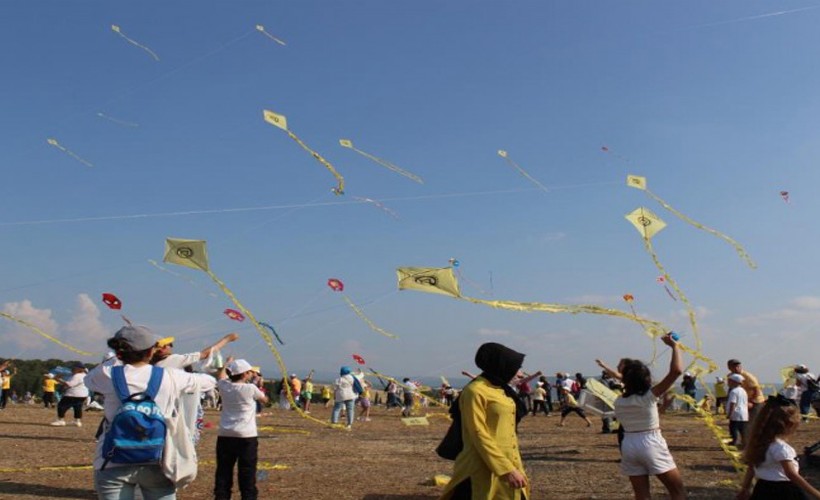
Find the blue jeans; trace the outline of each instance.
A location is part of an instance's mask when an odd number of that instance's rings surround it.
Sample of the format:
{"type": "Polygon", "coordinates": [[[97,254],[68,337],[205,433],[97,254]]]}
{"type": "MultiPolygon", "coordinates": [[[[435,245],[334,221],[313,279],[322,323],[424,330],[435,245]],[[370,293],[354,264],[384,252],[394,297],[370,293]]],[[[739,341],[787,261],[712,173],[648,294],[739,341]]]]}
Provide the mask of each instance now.
{"type": "Polygon", "coordinates": [[[801,398],[799,404],[800,408],[800,412],[802,416],[807,417],[811,413],[812,407],[812,401],[815,395],[818,392],[807,389],[801,394],[801,398]]]}
{"type": "Polygon", "coordinates": [[[346,407],[347,415],[347,425],[351,427],[354,420],[355,406],[355,398],[350,400],[342,401],[335,401],[334,406],[332,411],[331,422],[334,423],[338,423],[340,413],[343,405],[346,407]]]}
{"type": "Polygon", "coordinates": [[[130,465],[118,467],[109,466],[104,470],[95,470],[94,476],[95,488],[100,500],[133,500],[135,496],[135,489],[138,484],[144,500],[176,500],[176,486],[163,474],[160,465],[130,465]]]}

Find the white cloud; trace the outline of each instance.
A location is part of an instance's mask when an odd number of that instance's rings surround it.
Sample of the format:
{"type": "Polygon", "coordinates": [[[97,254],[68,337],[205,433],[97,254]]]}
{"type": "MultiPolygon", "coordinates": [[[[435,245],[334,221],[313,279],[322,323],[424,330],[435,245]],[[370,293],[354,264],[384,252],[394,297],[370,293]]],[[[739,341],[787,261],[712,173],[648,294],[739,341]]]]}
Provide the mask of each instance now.
{"type": "Polygon", "coordinates": [[[65,330],[72,334],[69,340],[74,339],[73,345],[83,344],[91,349],[101,349],[105,341],[110,335],[109,329],[100,321],[101,313],[95,302],[87,294],[83,293],[77,296],[77,304],[71,321],[66,325],[65,330]]]}
{"type": "Polygon", "coordinates": [[[790,300],[788,306],[754,315],[739,318],[738,323],[745,325],[768,325],[773,322],[781,322],[796,326],[802,325],[809,327],[820,321],[820,297],[812,296],[801,296],[790,300]]]}
{"type": "Polygon", "coordinates": [[[820,297],[814,296],[804,296],[793,299],[792,303],[797,307],[803,309],[807,309],[820,310],[820,297]]]}
{"type": "MultiPolygon", "coordinates": [[[[22,301],[5,303],[2,308],[3,312],[30,323],[46,333],[56,337],[59,325],[52,317],[52,311],[48,309],[40,309],[34,306],[31,301],[26,299],[22,301]]],[[[40,350],[46,346],[46,339],[20,324],[13,323],[2,328],[0,335],[1,342],[6,345],[14,345],[19,350],[40,350]]],[[[6,356],[16,357],[21,354],[16,354],[12,351],[4,354],[6,356]]]]}
{"type": "Polygon", "coordinates": [[[512,333],[511,331],[503,329],[480,328],[477,332],[478,335],[484,337],[506,337],[511,335],[512,333]]]}

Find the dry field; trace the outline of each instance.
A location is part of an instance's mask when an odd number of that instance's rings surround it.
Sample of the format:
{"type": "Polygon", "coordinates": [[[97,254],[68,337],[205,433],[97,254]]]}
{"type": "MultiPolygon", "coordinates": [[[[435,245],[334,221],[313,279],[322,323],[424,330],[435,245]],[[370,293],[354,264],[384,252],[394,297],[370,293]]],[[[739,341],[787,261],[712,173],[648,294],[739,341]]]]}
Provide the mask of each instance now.
{"type": "MultiPolygon", "coordinates": [[[[351,433],[327,429],[299,418],[294,412],[273,409],[260,419],[260,426],[273,426],[274,430],[260,432],[260,462],[288,466],[281,470],[271,469],[258,485],[261,499],[343,499],[392,500],[435,499],[440,489],[430,483],[435,474],[449,474],[451,463],[438,458],[433,450],[449,424],[445,418],[431,416],[429,427],[405,427],[396,412],[374,407],[371,422],[357,422],[351,433]]],[[[47,426],[55,417],[54,410],[17,405],[0,412],[0,499],[94,499],[92,473],[88,468],[42,469],[46,467],[84,466],[90,464],[94,447],[94,432],[101,417],[99,412],[87,414],[82,428],[47,426]]],[[[618,474],[616,436],[600,434],[599,423],[588,429],[581,419],[571,413],[564,428],[557,427],[558,417],[526,417],[520,428],[521,449],[533,489],[533,499],[629,499],[631,491],[627,480],[618,474]]],[[[734,499],[733,488],[721,485],[737,476],[705,427],[689,414],[673,414],[662,417],[664,433],[682,473],[692,499],[734,499]]],[[[216,427],[206,430],[200,448],[200,474],[195,483],[178,496],[183,499],[210,499],[214,469],[216,427]]],[[[820,421],[802,426],[792,443],[797,450],[820,439],[820,421]]],[[[820,469],[804,466],[803,473],[813,484],[820,485],[820,469]]],[[[664,498],[661,484],[655,481],[652,488],[656,498],[664,498]]],[[[329,415],[329,410],[317,406],[312,415],[323,418],[329,415]]],[[[209,411],[207,421],[218,426],[218,413],[209,411]]],[[[431,409],[430,414],[441,414],[441,410],[431,409]]]]}

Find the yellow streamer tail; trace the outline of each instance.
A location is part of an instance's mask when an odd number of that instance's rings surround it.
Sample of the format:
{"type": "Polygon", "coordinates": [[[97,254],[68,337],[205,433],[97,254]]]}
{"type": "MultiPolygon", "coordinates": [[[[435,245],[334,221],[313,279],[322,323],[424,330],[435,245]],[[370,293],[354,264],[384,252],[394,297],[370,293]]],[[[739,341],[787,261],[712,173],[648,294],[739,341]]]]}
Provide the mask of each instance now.
{"type": "Polygon", "coordinates": [[[84,356],[94,356],[94,353],[83,351],[65,343],[43,331],[43,330],[32,324],[26,321],[9,314],[0,311],[0,316],[16,323],[59,345],[74,352],[84,356]]]}
{"type": "Polygon", "coordinates": [[[290,138],[299,144],[303,149],[311,154],[315,160],[316,160],[332,173],[337,180],[337,186],[332,190],[335,194],[340,195],[344,194],[345,185],[343,176],[337,172],[333,165],[326,160],[317,152],[312,149],[307,145],[297,136],[292,132],[288,130],[287,132],[290,138]]]}
{"type": "Polygon", "coordinates": [[[548,193],[549,189],[536,179],[534,178],[513,160],[507,156],[504,156],[504,158],[508,164],[517,170],[520,174],[533,183],[539,187],[543,191],[548,193]]]}
{"type": "Polygon", "coordinates": [[[390,338],[397,339],[398,336],[387,331],[378,326],[364,314],[362,310],[345,295],[342,297],[349,306],[372,330],[385,336],[390,338]]]}
{"type": "Polygon", "coordinates": [[[146,46],[145,46],[130,38],[120,31],[118,29],[117,33],[128,42],[133,45],[144,50],[153,58],[157,61],[160,60],[159,56],[152,50],[146,46]]]}
{"type": "Polygon", "coordinates": [[[392,163],[372,155],[357,148],[351,146],[351,149],[384,167],[398,174],[408,178],[420,184],[424,184],[423,179],[416,175],[399,167],[392,163]]]}

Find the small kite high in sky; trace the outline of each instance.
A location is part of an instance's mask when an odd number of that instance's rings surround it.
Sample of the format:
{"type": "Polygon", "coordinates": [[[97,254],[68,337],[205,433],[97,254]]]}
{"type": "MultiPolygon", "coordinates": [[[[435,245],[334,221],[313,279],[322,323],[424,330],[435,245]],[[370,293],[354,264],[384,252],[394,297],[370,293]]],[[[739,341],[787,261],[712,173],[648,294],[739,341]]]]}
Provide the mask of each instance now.
{"type": "Polygon", "coordinates": [[[631,175],[627,175],[627,185],[636,189],[642,190],[649,196],[660,204],[667,210],[672,213],[680,219],[697,228],[712,234],[725,241],[734,247],[739,256],[746,262],[749,267],[756,268],[757,266],[741,245],[736,241],[730,237],[716,230],[695,221],[671,206],[665,201],[648,189],[646,178],[641,176],[631,175]]]}
{"type": "Polygon", "coordinates": [[[98,112],[95,114],[99,117],[119,125],[129,127],[139,127],[139,124],[123,120],[118,119],[105,114],[106,113],[98,112]]]}
{"type": "Polygon", "coordinates": [[[340,139],[339,142],[342,147],[350,149],[356,152],[382,166],[396,173],[412,180],[420,184],[423,184],[423,179],[416,175],[399,167],[392,163],[372,155],[355,147],[350,139],[340,139]]]}
{"type": "Polygon", "coordinates": [[[344,177],[336,171],[335,167],[331,164],[317,152],[312,149],[308,146],[297,136],[289,130],[286,117],[268,110],[263,110],[264,120],[269,123],[287,132],[288,136],[296,142],[301,147],[306,151],[310,153],[313,158],[320,163],[333,174],[337,181],[337,186],[332,188],[332,192],[337,195],[344,195],[344,177]]]}
{"type": "Polygon", "coordinates": [[[223,313],[230,319],[235,321],[242,322],[246,319],[245,318],[244,315],[240,312],[234,309],[225,309],[223,313]]]}
{"type": "Polygon", "coordinates": [[[287,45],[286,44],[286,43],[278,38],[267,32],[264,26],[260,24],[256,24],[256,30],[265,35],[265,36],[283,46],[287,45]]]}
{"type": "Polygon", "coordinates": [[[676,301],[677,301],[677,299],[672,292],[668,287],[666,284],[666,279],[663,275],[656,277],[656,282],[664,287],[665,290],[669,297],[676,301]]]}
{"type": "Polygon", "coordinates": [[[787,191],[780,191],[780,195],[783,200],[787,203],[789,203],[789,192],[787,191]]]}
{"type": "Polygon", "coordinates": [[[102,293],[102,299],[103,303],[108,307],[113,310],[120,310],[122,307],[122,303],[119,298],[115,295],[110,293],[102,293]]]}
{"type": "Polygon", "coordinates": [[[95,166],[90,162],[84,159],[68,149],[59,144],[57,140],[53,138],[48,138],[47,141],[48,144],[56,148],[78,161],[89,167],[95,166]]]}
{"type": "Polygon", "coordinates": [[[653,338],[658,337],[670,330],[662,324],[624,311],[593,305],[569,305],[549,303],[494,300],[487,300],[462,296],[458,281],[451,267],[442,268],[404,267],[397,269],[398,289],[403,290],[414,290],[428,293],[439,294],[467,301],[476,304],[485,305],[496,308],[522,312],[532,312],[582,314],[591,314],[618,317],[638,322],[649,336],[653,338]]]}
{"type": "Polygon", "coordinates": [[[142,49],[146,52],[156,61],[160,60],[159,56],[152,50],[146,46],[141,44],[130,38],[123,33],[121,29],[118,25],[111,25],[111,30],[127,41],[129,43],[137,47],[142,49]]]}
{"type": "MultiPolygon", "coordinates": [[[[287,378],[289,373],[282,357],[275,345],[271,334],[239,300],[229,288],[210,269],[206,249],[207,245],[204,240],[199,240],[172,238],[166,238],[165,245],[164,262],[200,270],[206,273],[212,280],[232,302],[238,311],[251,322],[273,354],[283,377],[287,378]]],[[[290,386],[285,384],[286,398],[301,417],[319,424],[335,428],[344,428],[338,424],[331,424],[307,414],[296,405],[290,386]]]]}
{"type": "MultiPolygon", "coordinates": [[[[346,294],[342,293],[342,298],[354,312],[361,319],[374,331],[390,338],[396,339],[398,336],[387,331],[378,326],[368,317],[364,313],[346,294]]],[[[336,278],[331,278],[327,280],[327,285],[335,292],[344,292],[345,287],[343,282],[336,278]]]]}
{"type": "Polygon", "coordinates": [[[356,362],[357,364],[361,365],[365,365],[366,363],[363,357],[357,354],[353,354],[352,357],[356,362]]]}
{"type": "Polygon", "coordinates": [[[523,176],[537,186],[543,191],[548,193],[549,189],[536,179],[534,178],[514,161],[510,158],[507,151],[503,150],[498,150],[498,155],[504,159],[508,164],[519,172],[523,176]]]}
{"type": "Polygon", "coordinates": [[[361,202],[371,204],[380,209],[386,213],[395,220],[399,219],[398,214],[393,210],[376,200],[370,198],[364,197],[353,196],[354,199],[361,202]]]}

